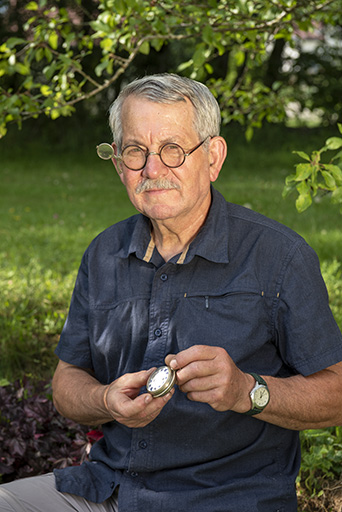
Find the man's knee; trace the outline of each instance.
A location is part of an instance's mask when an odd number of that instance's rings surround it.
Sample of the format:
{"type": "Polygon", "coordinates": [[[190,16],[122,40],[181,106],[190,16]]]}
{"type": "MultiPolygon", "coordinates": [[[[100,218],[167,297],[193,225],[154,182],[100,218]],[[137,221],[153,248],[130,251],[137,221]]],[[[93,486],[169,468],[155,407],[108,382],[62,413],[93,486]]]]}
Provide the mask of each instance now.
{"type": "Polygon", "coordinates": [[[0,512],[21,512],[46,511],[47,504],[51,502],[51,498],[48,497],[55,491],[55,479],[53,473],[48,473],[50,474],[34,477],[32,477],[14,481],[0,486],[0,512]]]}

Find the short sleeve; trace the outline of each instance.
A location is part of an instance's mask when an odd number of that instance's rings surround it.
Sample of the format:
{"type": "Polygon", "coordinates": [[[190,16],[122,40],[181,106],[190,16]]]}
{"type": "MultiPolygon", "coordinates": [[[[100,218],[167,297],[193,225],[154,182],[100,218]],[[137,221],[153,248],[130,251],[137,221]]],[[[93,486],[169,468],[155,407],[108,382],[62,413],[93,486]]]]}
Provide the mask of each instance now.
{"type": "Polygon", "coordinates": [[[311,247],[303,242],[296,246],[284,264],[281,278],[279,284],[279,294],[275,311],[275,317],[276,337],[283,360],[296,372],[306,376],[326,368],[342,360],[342,336],[330,309],[328,294],[320,269],[318,257],[311,247]]]}
{"type": "Polygon", "coordinates": [[[78,273],[70,305],[68,316],[61,334],[60,340],[55,351],[56,355],[62,360],[68,363],[85,368],[92,368],[92,361],[89,340],[89,334],[88,317],[89,309],[88,286],[88,250],[83,257],[78,273]]]}

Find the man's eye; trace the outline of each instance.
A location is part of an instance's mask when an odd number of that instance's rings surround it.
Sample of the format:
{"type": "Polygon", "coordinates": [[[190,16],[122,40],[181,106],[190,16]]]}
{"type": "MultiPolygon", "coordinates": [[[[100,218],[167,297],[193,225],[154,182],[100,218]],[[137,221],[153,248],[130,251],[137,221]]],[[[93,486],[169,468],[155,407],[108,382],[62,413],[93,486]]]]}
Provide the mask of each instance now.
{"type": "Polygon", "coordinates": [[[183,152],[181,148],[176,144],[169,144],[166,146],[164,146],[163,150],[165,153],[172,154],[179,154],[183,152]]]}
{"type": "Polygon", "coordinates": [[[125,149],[124,154],[128,156],[138,156],[145,153],[144,152],[140,147],[134,146],[125,149]]]}

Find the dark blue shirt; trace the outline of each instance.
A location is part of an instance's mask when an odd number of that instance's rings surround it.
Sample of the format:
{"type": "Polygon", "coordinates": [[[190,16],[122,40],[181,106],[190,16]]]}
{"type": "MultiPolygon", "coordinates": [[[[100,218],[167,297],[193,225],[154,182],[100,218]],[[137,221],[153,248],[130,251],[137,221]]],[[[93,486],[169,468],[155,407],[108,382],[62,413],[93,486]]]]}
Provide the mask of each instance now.
{"type": "MultiPolygon", "coordinates": [[[[342,337],[329,308],[327,292],[320,273],[318,260],[314,252],[301,237],[289,229],[248,209],[228,203],[212,188],[213,200],[207,220],[195,239],[184,252],[166,263],[157,252],[151,237],[149,220],[142,215],[136,215],[107,229],[92,242],[82,260],[68,316],[56,353],[63,361],[94,370],[96,378],[105,385],[124,374],[162,365],[167,354],[176,353],[197,343],[224,347],[240,369],[246,372],[283,377],[299,374],[307,376],[342,360],[342,337]]],[[[157,512],[192,511],[201,512],[296,511],[295,479],[300,465],[299,434],[235,412],[216,412],[207,404],[189,401],[177,388],[176,393],[157,418],[144,428],[130,429],[113,421],[103,426],[104,438],[94,445],[91,451],[91,462],[55,472],[58,490],[83,496],[94,502],[105,501],[119,484],[119,512],[157,512]]]]}

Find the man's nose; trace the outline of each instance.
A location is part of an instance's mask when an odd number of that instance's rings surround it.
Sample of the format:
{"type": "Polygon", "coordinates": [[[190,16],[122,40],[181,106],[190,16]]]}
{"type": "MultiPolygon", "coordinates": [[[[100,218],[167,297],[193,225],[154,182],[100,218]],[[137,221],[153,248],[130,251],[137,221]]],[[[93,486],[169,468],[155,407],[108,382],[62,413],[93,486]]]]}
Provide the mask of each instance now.
{"type": "Polygon", "coordinates": [[[159,153],[152,151],[148,153],[146,162],[145,166],[142,171],[144,175],[149,178],[154,178],[167,174],[168,168],[162,161],[160,157],[159,153]]]}

